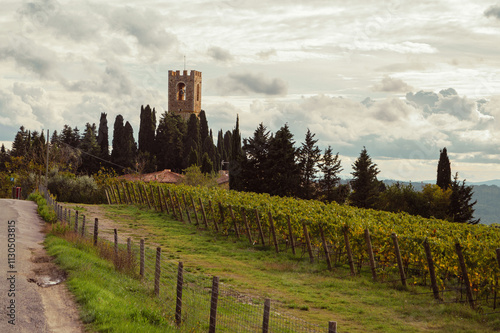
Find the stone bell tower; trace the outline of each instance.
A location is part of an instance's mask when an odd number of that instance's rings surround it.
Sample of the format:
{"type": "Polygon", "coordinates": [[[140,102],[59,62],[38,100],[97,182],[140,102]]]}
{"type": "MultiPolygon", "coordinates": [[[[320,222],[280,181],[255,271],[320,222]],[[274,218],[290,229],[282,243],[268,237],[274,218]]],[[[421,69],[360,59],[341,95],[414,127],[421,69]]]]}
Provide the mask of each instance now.
{"type": "Polygon", "coordinates": [[[185,121],[188,120],[191,114],[198,116],[201,110],[201,85],[202,77],[201,72],[197,71],[191,70],[189,75],[187,70],[184,70],[182,75],[180,71],[175,71],[169,70],[168,74],[169,78],[168,87],[168,111],[180,115],[185,121]]]}

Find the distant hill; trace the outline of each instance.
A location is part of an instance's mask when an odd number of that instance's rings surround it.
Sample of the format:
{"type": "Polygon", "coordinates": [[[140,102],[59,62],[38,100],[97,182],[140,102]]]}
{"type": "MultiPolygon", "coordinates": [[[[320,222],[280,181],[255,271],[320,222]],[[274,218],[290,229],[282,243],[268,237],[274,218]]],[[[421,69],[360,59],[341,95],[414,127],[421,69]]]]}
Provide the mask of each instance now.
{"type": "MultiPolygon", "coordinates": [[[[500,179],[481,182],[472,183],[466,182],[466,185],[473,185],[473,200],[477,200],[475,207],[474,217],[481,219],[480,223],[485,224],[500,223],[500,179]]],[[[425,184],[435,182],[412,182],[413,187],[419,192],[425,184]]],[[[393,180],[382,180],[387,185],[391,185],[398,182],[393,180]]],[[[399,182],[402,184],[406,185],[410,182],[399,182]]]]}

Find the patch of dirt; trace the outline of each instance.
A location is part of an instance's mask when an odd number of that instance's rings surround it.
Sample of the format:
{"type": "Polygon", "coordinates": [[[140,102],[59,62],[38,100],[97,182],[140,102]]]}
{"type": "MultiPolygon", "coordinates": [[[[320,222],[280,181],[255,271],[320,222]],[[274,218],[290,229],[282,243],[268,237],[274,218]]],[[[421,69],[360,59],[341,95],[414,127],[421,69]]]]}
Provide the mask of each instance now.
{"type": "Polygon", "coordinates": [[[84,332],[84,328],[79,319],[76,303],[72,295],[67,289],[66,285],[62,283],[66,280],[67,276],[66,272],[62,270],[53,262],[53,258],[47,254],[44,248],[38,249],[31,249],[32,254],[31,259],[31,271],[27,277],[28,282],[34,283],[41,288],[39,290],[45,310],[49,331],[55,333],[78,332],[84,332]]]}

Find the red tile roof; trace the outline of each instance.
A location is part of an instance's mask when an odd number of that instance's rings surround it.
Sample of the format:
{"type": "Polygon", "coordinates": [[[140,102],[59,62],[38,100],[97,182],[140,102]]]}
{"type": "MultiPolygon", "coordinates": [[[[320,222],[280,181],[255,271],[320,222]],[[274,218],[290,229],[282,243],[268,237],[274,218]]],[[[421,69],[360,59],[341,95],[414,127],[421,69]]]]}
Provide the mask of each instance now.
{"type": "Polygon", "coordinates": [[[129,181],[140,181],[148,182],[171,183],[177,183],[181,182],[184,177],[185,176],[174,172],[168,169],[164,169],[166,170],[147,174],[129,174],[118,177],[119,179],[123,179],[129,181]]]}

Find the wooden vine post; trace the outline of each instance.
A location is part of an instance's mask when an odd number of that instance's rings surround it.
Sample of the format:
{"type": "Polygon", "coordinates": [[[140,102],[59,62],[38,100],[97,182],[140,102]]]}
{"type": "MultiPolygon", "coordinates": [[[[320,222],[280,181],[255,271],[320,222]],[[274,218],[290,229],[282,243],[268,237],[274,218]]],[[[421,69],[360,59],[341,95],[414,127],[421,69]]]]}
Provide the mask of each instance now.
{"type": "Polygon", "coordinates": [[[236,219],[231,205],[228,206],[228,207],[230,214],[231,218],[232,218],[235,230],[236,235],[239,240],[240,236],[240,235],[236,219]]]}
{"type": "Polygon", "coordinates": [[[434,265],[431,251],[427,238],[426,238],[423,243],[426,255],[428,266],[431,282],[431,287],[433,291],[434,298],[437,300],[441,300],[441,298],[439,294],[439,289],[438,289],[434,265]]]}
{"type": "Polygon", "coordinates": [[[171,193],[170,189],[168,189],[168,193],[171,204],[172,210],[172,214],[173,214],[175,218],[177,218],[175,208],[175,206],[172,194],[171,193]]]}
{"type": "Polygon", "coordinates": [[[182,197],[184,204],[187,217],[190,224],[192,223],[191,216],[189,211],[189,207],[187,202],[185,194],[183,192],[182,197]]]}
{"type": "MultiPolygon", "coordinates": [[[[219,228],[215,215],[214,208],[213,208],[211,200],[208,201],[209,205],[209,209],[212,216],[212,220],[213,220],[216,231],[219,232],[219,228]]],[[[200,199],[200,204],[201,202],[201,197],[200,199]]]]}
{"type": "Polygon", "coordinates": [[[365,238],[370,265],[372,273],[372,277],[375,282],[377,280],[376,267],[375,261],[374,258],[373,250],[371,242],[370,234],[368,228],[366,228],[365,231],[365,238]]]}
{"type": "Polygon", "coordinates": [[[276,253],[279,253],[279,249],[278,244],[275,227],[272,214],[271,212],[268,212],[269,221],[270,223],[270,227],[272,234],[274,244],[276,253]]]}
{"type": "Polygon", "coordinates": [[[474,302],[471,285],[469,279],[467,269],[464,258],[461,246],[458,242],[455,245],[455,246],[459,261],[462,272],[464,282],[466,289],[466,294],[471,308],[474,309],[475,307],[474,302]]]}
{"type": "Polygon", "coordinates": [[[143,187],[144,197],[146,198],[147,204],[149,209],[151,209],[151,204],[148,193],[147,192],[146,187],[143,183],[142,189],[143,187]]]}
{"type": "Polygon", "coordinates": [[[168,203],[167,199],[162,187],[160,187],[161,193],[165,207],[166,212],[169,214],[170,214],[170,209],[169,211],[168,203]]]}
{"type": "Polygon", "coordinates": [[[353,258],[351,249],[350,245],[349,234],[349,230],[348,225],[344,225],[343,230],[345,245],[348,258],[349,265],[350,267],[351,275],[355,276],[355,271],[353,258]]]}
{"type": "MultiPolygon", "coordinates": [[[[192,196],[193,195],[190,195],[191,205],[192,203],[195,218],[196,220],[196,225],[199,225],[200,223],[197,210],[196,207],[195,202],[192,196]]],[[[208,229],[208,224],[207,227],[208,229]]]]}
{"type": "Polygon", "coordinates": [[[257,209],[255,209],[256,222],[258,227],[259,233],[261,240],[263,246],[265,246],[265,239],[262,227],[260,220],[259,213],[257,209]]]}
{"type": "Polygon", "coordinates": [[[332,270],[332,265],[328,248],[326,241],[326,240],[323,229],[321,225],[319,225],[320,235],[321,235],[322,243],[324,250],[326,258],[327,264],[329,270],[332,270]]]}
{"type": "Polygon", "coordinates": [[[241,209],[241,213],[243,221],[245,225],[246,230],[250,244],[253,244],[253,241],[251,233],[250,227],[247,220],[245,208],[243,206],[241,209]]]}
{"type": "MultiPolygon", "coordinates": [[[[200,207],[202,214],[202,215],[204,222],[206,228],[208,229],[209,227],[205,210],[201,198],[199,198],[200,207]]],[[[216,229],[218,232],[218,226],[214,219],[216,229]]]]}
{"type": "Polygon", "coordinates": [[[399,270],[401,281],[403,286],[405,287],[407,286],[406,281],[406,276],[404,270],[401,256],[398,242],[398,238],[396,234],[397,233],[392,233],[391,237],[393,238],[394,247],[395,249],[395,253],[399,270]]]}
{"type": "Polygon", "coordinates": [[[303,230],[309,255],[310,261],[312,263],[314,262],[314,258],[312,248],[310,239],[306,224],[303,221],[303,230]]]}
{"type": "Polygon", "coordinates": [[[289,215],[287,215],[287,220],[289,236],[290,243],[292,250],[293,255],[297,254],[296,253],[295,248],[295,243],[294,239],[293,234],[291,223],[291,219],[289,215]]]}
{"type": "Polygon", "coordinates": [[[178,193],[174,192],[174,197],[175,201],[177,204],[178,211],[179,213],[180,219],[182,222],[186,222],[184,220],[181,204],[180,201],[177,196],[177,194],[178,193]]]}

